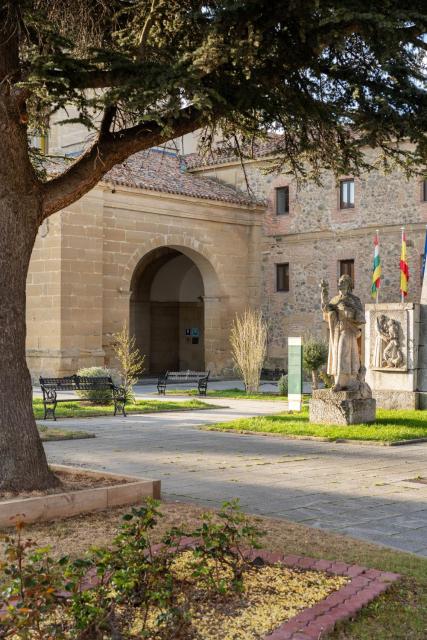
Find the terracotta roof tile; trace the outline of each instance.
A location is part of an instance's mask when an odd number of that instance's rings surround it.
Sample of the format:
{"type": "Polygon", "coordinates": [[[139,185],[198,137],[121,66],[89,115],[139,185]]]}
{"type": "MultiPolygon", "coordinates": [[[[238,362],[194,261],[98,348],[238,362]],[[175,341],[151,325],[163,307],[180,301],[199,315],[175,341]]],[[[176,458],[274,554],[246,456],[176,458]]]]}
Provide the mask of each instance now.
{"type": "Polygon", "coordinates": [[[121,164],[117,165],[104,176],[103,182],[172,194],[176,194],[199,198],[250,206],[261,204],[257,199],[244,192],[210,178],[193,175],[189,172],[185,157],[179,156],[172,152],[156,149],[150,149],[133,155],[121,164]]]}
{"type": "MultiPolygon", "coordinates": [[[[190,170],[195,168],[216,165],[225,164],[231,162],[240,162],[240,158],[237,149],[230,146],[221,146],[208,153],[201,154],[195,153],[186,155],[185,159],[187,166],[190,170]]],[[[282,152],[281,145],[284,138],[279,135],[271,135],[268,139],[255,142],[253,145],[242,145],[241,152],[244,160],[255,159],[272,155],[282,152]]]]}

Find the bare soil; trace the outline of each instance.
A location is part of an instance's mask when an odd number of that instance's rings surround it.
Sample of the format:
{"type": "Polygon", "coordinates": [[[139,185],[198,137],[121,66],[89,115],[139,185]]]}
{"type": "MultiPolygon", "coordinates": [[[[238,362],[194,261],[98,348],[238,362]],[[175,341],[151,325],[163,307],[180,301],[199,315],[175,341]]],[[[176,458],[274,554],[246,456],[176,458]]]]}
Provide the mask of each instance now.
{"type": "Polygon", "coordinates": [[[112,478],[101,474],[98,476],[93,476],[89,474],[69,472],[63,470],[54,472],[61,483],[56,487],[41,491],[23,492],[17,493],[0,491],[0,502],[13,499],[19,499],[37,497],[47,495],[71,492],[94,488],[103,487],[128,483],[125,479],[112,478]]]}

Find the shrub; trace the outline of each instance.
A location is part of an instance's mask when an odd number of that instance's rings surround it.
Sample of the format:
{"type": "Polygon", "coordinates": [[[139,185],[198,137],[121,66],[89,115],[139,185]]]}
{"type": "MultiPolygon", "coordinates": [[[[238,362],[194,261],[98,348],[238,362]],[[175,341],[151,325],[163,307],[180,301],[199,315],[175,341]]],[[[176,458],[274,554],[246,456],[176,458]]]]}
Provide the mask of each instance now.
{"type": "MultiPolygon", "coordinates": [[[[79,397],[89,400],[97,404],[103,405],[112,403],[112,395],[111,391],[107,389],[108,390],[82,391],[78,391],[77,393],[79,397]]],[[[111,376],[111,372],[108,369],[100,367],[91,367],[78,370],[77,375],[81,376],[94,378],[99,377],[106,377],[111,376]]]]}
{"type": "Polygon", "coordinates": [[[288,394],[288,375],[284,373],[279,379],[277,383],[277,386],[279,395],[283,396],[287,396],[288,394]]]}
{"type": "Polygon", "coordinates": [[[118,372],[126,399],[127,404],[135,402],[135,396],[133,391],[133,387],[137,382],[139,377],[144,369],[143,364],[146,357],[141,355],[136,343],[135,337],[130,335],[126,322],[119,333],[113,334],[113,348],[118,364],[118,372]]]}
{"type": "Polygon", "coordinates": [[[258,391],[262,366],[265,358],[267,343],[267,325],[262,316],[260,311],[248,309],[241,316],[236,315],[231,331],[230,339],[232,350],[232,356],[235,364],[235,368],[243,380],[245,387],[247,393],[253,393],[258,391]]]}
{"type": "Polygon", "coordinates": [[[321,367],[326,364],[328,357],[328,345],[323,341],[311,337],[306,341],[304,342],[303,349],[303,366],[305,370],[311,373],[312,379],[312,389],[318,389],[318,374],[321,367]]]}
{"type": "Polygon", "coordinates": [[[320,380],[324,383],[325,387],[326,388],[330,388],[333,386],[334,382],[334,377],[331,375],[327,374],[327,372],[323,370],[319,372],[319,376],[320,380]]]}
{"type": "Polygon", "coordinates": [[[252,566],[242,553],[243,548],[257,549],[262,532],[242,513],[236,501],[225,503],[216,516],[204,515],[201,524],[188,532],[176,527],[167,531],[156,550],[152,543],[152,531],[161,515],[158,501],[148,499],[142,507],[134,508],[123,517],[123,523],[110,548],[92,548],[84,558],[72,559],[66,556],[56,561],[48,548],[35,550],[33,541],[22,538],[22,525],[18,526],[17,534],[4,536],[4,560],[0,577],[0,607],[7,607],[1,622],[0,637],[9,640],[101,640],[117,638],[163,640],[191,638],[191,611],[197,608],[201,587],[212,598],[241,592],[243,571],[252,566]],[[189,536],[194,543],[186,552],[187,558],[181,554],[180,545],[183,536],[189,536]],[[179,563],[184,557],[185,569],[179,563]],[[193,581],[196,589],[188,588],[193,581]]]}

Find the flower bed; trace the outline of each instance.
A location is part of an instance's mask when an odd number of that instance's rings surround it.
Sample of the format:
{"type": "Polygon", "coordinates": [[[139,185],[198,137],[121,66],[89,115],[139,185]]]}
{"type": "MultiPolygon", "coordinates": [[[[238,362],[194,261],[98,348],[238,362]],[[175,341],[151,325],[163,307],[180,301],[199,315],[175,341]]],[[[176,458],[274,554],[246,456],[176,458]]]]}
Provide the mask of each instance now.
{"type": "Polygon", "coordinates": [[[259,532],[234,505],[226,505],[216,519],[205,514],[201,524],[186,538],[183,530],[174,528],[166,533],[161,544],[152,545],[148,534],[160,515],[156,501],[148,501],[146,506],[127,515],[111,550],[97,549],[89,556],[75,560],[64,558],[58,562],[44,550],[30,552],[31,543],[24,542],[19,529],[17,540],[7,539],[6,556],[8,560],[0,591],[4,604],[0,617],[2,637],[15,639],[40,636],[31,635],[33,629],[39,629],[43,637],[54,637],[60,640],[89,637],[94,640],[113,637],[192,640],[318,640],[339,621],[353,616],[366,604],[385,591],[400,576],[358,566],[273,553],[257,549],[259,532]],[[252,549],[246,552],[240,548],[242,542],[249,543],[252,549]]]}

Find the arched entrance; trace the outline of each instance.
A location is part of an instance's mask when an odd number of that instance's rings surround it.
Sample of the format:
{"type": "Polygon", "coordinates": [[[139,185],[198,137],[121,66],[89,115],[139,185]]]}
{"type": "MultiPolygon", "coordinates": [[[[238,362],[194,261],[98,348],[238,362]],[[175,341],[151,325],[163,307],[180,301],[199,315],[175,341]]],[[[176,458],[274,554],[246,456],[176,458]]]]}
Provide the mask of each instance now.
{"type": "Polygon", "coordinates": [[[195,262],[177,248],[169,247],[161,247],[150,252],[139,262],[132,276],[130,306],[130,327],[140,350],[146,357],[145,374],[157,375],[167,370],[205,370],[205,318],[204,302],[205,288],[201,272],[195,262]]]}

